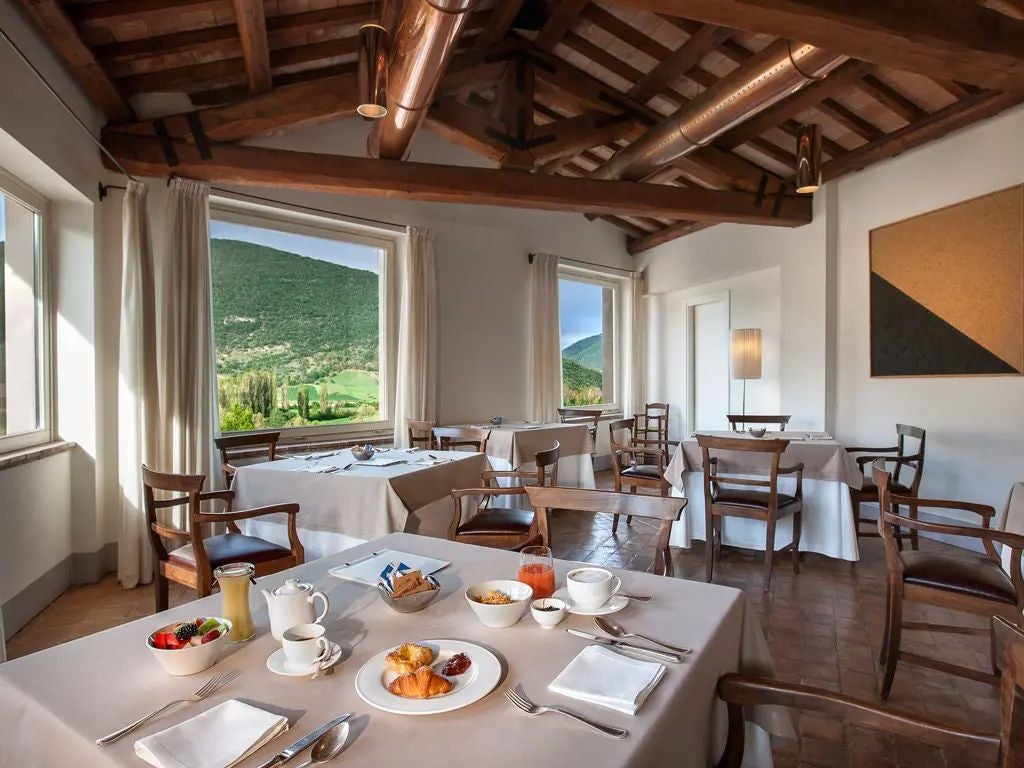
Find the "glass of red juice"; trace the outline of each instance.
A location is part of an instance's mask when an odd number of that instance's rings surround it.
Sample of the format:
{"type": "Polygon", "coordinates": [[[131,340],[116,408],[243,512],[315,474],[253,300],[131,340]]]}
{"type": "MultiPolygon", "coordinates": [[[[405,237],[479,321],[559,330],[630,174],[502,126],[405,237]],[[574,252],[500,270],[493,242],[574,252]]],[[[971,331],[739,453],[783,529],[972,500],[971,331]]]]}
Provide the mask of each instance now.
{"type": "Polygon", "coordinates": [[[517,580],[532,587],[534,599],[546,598],[551,596],[555,590],[555,576],[551,548],[544,546],[528,546],[521,551],[521,560],[517,580]]]}

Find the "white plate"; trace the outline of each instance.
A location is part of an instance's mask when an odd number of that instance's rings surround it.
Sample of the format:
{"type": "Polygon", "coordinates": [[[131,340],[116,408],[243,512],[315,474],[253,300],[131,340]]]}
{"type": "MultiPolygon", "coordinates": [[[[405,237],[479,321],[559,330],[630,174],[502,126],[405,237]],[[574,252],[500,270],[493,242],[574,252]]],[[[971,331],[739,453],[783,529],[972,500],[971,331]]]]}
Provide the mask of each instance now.
{"type": "MultiPolygon", "coordinates": [[[[317,663],[305,668],[295,668],[287,662],[283,648],[279,648],[267,658],[266,666],[269,670],[279,675],[299,677],[312,675],[317,669],[317,663]]],[[[334,665],[339,660],[341,653],[341,646],[331,641],[331,654],[322,664],[324,669],[334,665]]]]}
{"type": "Polygon", "coordinates": [[[576,615],[591,616],[602,616],[618,612],[624,609],[629,603],[628,599],[620,595],[614,595],[602,606],[595,608],[582,608],[575,605],[570,596],[566,587],[562,587],[553,594],[552,597],[564,601],[569,612],[576,615]]]}
{"type": "Polygon", "coordinates": [[[497,686],[501,676],[501,665],[493,653],[478,645],[455,640],[440,639],[412,641],[416,644],[430,648],[436,653],[432,668],[439,674],[444,663],[457,653],[465,653],[471,661],[471,666],[464,674],[447,678],[455,684],[452,691],[447,694],[427,699],[404,698],[391,693],[386,687],[399,675],[388,668],[385,658],[395,647],[387,648],[367,661],[356,674],[355,685],[358,694],[368,704],[384,711],[397,714],[420,715],[438,714],[463,708],[483,698],[497,686]]]}

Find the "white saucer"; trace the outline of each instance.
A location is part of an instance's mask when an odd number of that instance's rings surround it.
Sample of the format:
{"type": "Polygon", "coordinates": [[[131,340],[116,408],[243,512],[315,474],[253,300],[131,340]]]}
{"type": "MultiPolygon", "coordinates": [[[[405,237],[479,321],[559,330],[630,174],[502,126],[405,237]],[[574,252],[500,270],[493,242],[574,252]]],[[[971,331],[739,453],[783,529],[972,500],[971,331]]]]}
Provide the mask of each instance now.
{"type": "MultiPolygon", "coordinates": [[[[309,676],[317,671],[318,664],[313,664],[305,668],[296,668],[289,664],[286,659],[283,648],[279,648],[268,657],[266,664],[267,668],[276,674],[287,676],[309,676]]],[[[329,657],[318,665],[325,669],[334,665],[340,658],[342,649],[338,643],[330,642],[330,648],[331,652],[329,657]]]]}
{"type": "Polygon", "coordinates": [[[602,616],[618,612],[624,609],[629,603],[628,599],[620,595],[614,595],[604,604],[596,608],[582,608],[575,605],[572,600],[566,587],[562,587],[553,594],[552,597],[564,601],[566,604],[568,612],[576,615],[591,616],[602,616]]]}

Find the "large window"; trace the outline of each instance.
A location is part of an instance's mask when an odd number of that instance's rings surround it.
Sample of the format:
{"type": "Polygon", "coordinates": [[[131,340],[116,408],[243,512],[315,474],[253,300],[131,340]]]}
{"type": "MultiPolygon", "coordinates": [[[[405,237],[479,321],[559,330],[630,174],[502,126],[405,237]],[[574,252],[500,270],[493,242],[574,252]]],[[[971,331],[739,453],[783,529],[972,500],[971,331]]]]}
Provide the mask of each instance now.
{"type": "Polygon", "coordinates": [[[559,290],[563,401],[563,406],[615,406],[617,399],[618,348],[616,334],[617,306],[621,283],[597,274],[564,267],[560,269],[559,290]]]}
{"type": "Polygon", "coordinates": [[[269,218],[215,207],[211,223],[211,260],[214,324],[220,429],[225,432],[280,428],[343,432],[386,427],[389,419],[389,361],[388,279],[393,240],[357,232],[328,219],[312,221],[307,218],[269,218]]]}
{"type": "Polygon", "coordinates": [[[0,171],[0,453],[49,441],[48,412],[46,306],[42,251],[42,226],[44,203],[35,193],[0,171]]]}

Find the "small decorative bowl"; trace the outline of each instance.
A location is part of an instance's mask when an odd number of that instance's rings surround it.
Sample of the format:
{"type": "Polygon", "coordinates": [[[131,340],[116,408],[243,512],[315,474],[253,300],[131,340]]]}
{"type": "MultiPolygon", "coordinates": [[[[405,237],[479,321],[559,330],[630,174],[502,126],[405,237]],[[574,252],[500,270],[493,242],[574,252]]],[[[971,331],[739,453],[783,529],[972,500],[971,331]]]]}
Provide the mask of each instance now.
{"type": "Polygon", "coordinates": [[[494,426],[499,427],[503,424],[504,419],[500,416],[495,416],[490,419],[490,423],[494,426]]]}
{"type": "Polygon", "coordinates": [[[395,611],[399,613],[413,613],[422,610],[435,600],[442,590],[436,589],[412,594],[397,598],[390,597],[384,587],[378,583],[377,588],[382,601],[395,611]]]}
{"type": "Polygon", "coordinates": [[[535,600],[531,604],[531,613],[534,620],[544,629],[551,629],[562,621],[565,617],[567,613],[567,606],[564,601],[554,598],[544,598],[535,600]]]}
{"type": "Polygon", "coordinates": [[[369,444],[361,446],[353,446],[351,449],[352,456],[358,461],[364,461],[372,458],[377,452],[375,448],[372,445],[369,444]]]}
{"type": "Polygon", "coordinates": [[[533,595],[533,590],[529,585],[513,580],[490,580],[473,585],[466,590],[465,597],[476,616],[485,626],[493,628],[506,628],[517,624],[528,608],[533,595]],[[485,596],[492,591],[500,591],[508,595],[513,602],[501,605],[491,605],[478,602],[475,598],[485,596]]]}
{"type": "Polygon", "coordinates": [[[756,429],[752,428],[748,428],[748,433],[754,437],[759,438],[764,437],[767,432],[767,428],[762,428],[756,429]]]}
{"type": "MultiPolygon", "coordinates": [[[[167,673],[176,676],[184,676],[196,674],[205,670],[217,663],[223,651],[232,624],[229,620],[222,618],[216,619],[227,626],[229,631],[212,641],[194,646],[190,645],[179,649],[163,649],[155,647],[148,638],[146,644],[153,655],[167,673]]],[[[171,630],[177,622],[165,626],[151,633],[150,638],[158,632],[166,632],[171,630]]]]}

